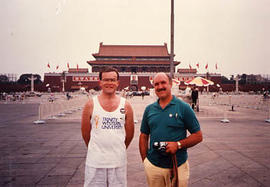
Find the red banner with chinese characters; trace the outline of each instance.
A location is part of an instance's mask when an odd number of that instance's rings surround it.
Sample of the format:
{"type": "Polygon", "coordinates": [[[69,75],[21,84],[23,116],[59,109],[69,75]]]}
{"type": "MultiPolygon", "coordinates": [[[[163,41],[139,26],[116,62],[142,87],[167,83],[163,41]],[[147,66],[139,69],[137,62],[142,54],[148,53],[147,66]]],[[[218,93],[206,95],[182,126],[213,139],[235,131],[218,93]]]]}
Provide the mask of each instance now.
{"type": "Polygon", "coordinates": [[[73,76],[72,79],[73,82],[85,82],[98,81],[98,77],[94,76],[73,76]]]}

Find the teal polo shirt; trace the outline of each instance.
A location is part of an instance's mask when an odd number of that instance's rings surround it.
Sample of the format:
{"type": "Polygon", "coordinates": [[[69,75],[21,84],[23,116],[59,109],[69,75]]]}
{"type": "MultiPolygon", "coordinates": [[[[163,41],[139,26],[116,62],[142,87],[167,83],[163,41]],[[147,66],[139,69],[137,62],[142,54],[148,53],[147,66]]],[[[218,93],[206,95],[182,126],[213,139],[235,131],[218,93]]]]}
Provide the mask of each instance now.
{"type": "MultiPolygon", "coordinates": [[[[194,133],[200,131],[200,126],[198,121],[194,112],[188,104],[173,96],[173,99],[163,110],[159,104],[159,100],[156,102],[147,106],[144,113],[141,125],[140,132],[145,134],[150,135],[150,146],[147,153],[147,157],[150,162],[155,165],[162,168],[172,168],[172,163],[171,156],[162,154],[158,151],[153,149],[153,142],[174,141],[178,141],[187,137],[187,131],[194,133]]],[[[178,150],[176,154],[178,166],[186,162],[188,156],[187,153],[187,149],[182,149],[178,150]]]]}

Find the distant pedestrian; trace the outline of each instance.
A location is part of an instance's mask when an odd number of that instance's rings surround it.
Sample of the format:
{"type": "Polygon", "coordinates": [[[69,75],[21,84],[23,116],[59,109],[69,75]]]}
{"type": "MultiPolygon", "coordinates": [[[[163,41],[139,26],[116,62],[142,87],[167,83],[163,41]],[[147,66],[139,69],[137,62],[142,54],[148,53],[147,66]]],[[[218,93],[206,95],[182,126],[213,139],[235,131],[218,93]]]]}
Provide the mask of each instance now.
{"type": "Polygon", "coordinates": [[[51,93],[49,98],[49,102],[53,102],[55,99],[54,95],[55,94],[51,93]]]}
{"type": "Polygon", "coordinates": [[[66,94],[67,99],[68,101],[71,97],[68,91],[66,94]]]}
{"type": "Polygon", "coordinates": [[[194,107],[197,106],[198,94],[198,89],[194,87],[193,86],[191,94],[192,104],[192,109],[196,108],[194,107]]]}

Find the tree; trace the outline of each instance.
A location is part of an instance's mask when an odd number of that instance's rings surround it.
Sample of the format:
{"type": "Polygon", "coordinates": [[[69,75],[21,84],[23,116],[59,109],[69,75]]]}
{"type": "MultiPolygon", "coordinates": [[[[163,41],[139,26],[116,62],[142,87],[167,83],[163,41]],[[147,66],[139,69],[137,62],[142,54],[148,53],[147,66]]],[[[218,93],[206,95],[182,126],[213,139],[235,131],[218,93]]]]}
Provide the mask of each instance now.
{"type": "MultiPolygon", "coordinates": [[[[31,78],[32,74],[22,74],[17,82],[17,83],[26,85],[27,84],[31,84],[31,78]]],[[[41,76],[37,74],[33,74],[35,81],[34,79],[34,84],[40,84],[42,83],[41,78],[41,76]]]]}
{"type": "Polygon", "coordinates": [[[240,77],[239,84],[246,84],[247,79],[247,75],[246,74],[242,74],[240,77]]]}
{"type": "Polygon", "coordinates": [[[227,77],[223,76],[221,78],[221,83],[224,84],[233,84],[235,82],[232,78],[231,76],[230,81],[227,77]]]}
{"type": "Polygon", "coordinates": [[[7,76],[5,75],[0,75],[0,83],[4,83],[9,82],[9,80],[7,76]]]}

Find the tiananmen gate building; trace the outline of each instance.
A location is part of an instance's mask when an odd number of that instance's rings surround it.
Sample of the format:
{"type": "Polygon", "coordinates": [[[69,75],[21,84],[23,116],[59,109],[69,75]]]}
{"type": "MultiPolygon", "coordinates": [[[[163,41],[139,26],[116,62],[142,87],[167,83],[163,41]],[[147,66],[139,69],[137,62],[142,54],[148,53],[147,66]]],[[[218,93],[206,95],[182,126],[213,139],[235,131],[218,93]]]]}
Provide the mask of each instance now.
{"type": "MultiPolygon", "coordinates": [[[[119,71],[120,81],[119,90],[126,88],[133,91],[137,90],[141,90],[142,86],[146,87],[147,89],[152,88],[151,82],[154,76],[158,72],[170,73],[170,55],[168,52],[167,44],[161,45],[105,45],[100,42],[98,53],[91,54],[96,60],[86,62],[92,67],[92,72],[89,72],[87,68],[69,68],[67,72],[65,70],[61,73],[45,73],[44,78],[44,85],[50,85],[51,91],[72,91],[77,90],[83,87],[87,90],[94,89],[99,89],[98,84],[98,73],[108,66],[114,67],[119,71]]],[[[198,75],[196,70],[184,72],[184,79],[179,71],[175,74],[175,78],[182,82],[193,78],[198,75]]],[[[181,63],[178,61],[174,61],[174,68],[181,63]]]]}

